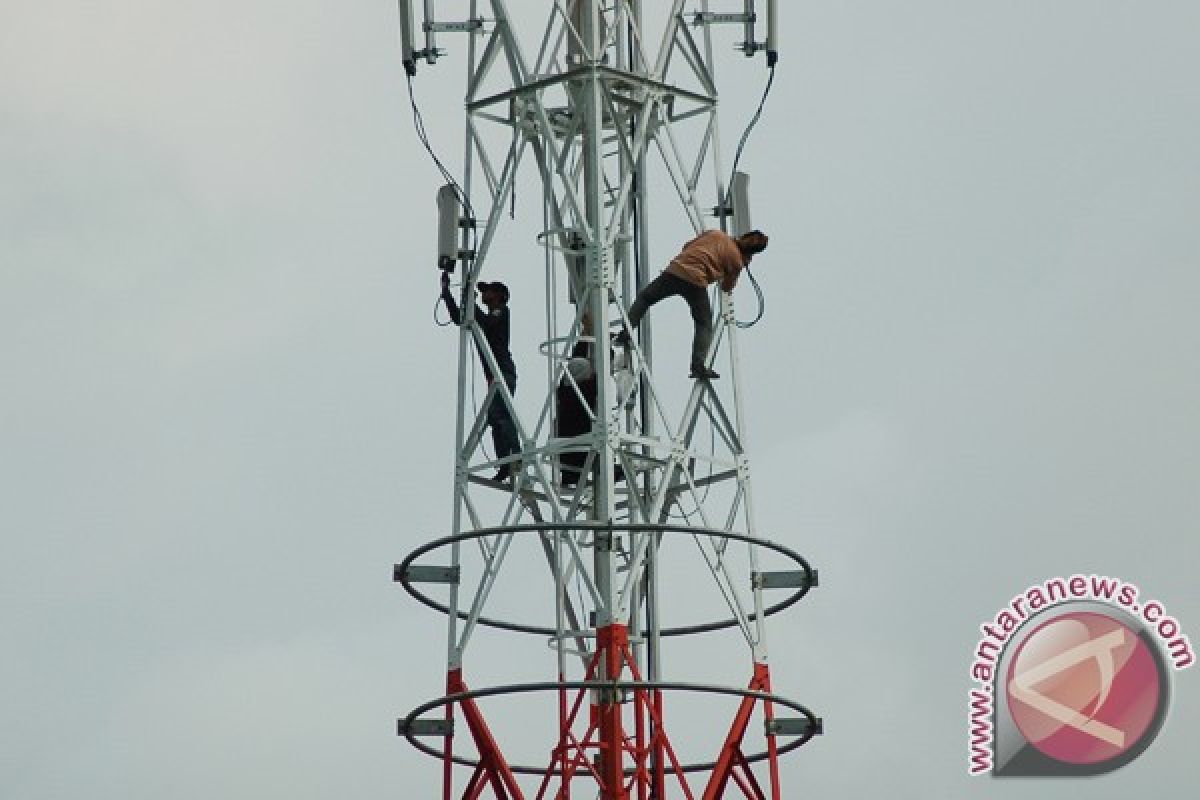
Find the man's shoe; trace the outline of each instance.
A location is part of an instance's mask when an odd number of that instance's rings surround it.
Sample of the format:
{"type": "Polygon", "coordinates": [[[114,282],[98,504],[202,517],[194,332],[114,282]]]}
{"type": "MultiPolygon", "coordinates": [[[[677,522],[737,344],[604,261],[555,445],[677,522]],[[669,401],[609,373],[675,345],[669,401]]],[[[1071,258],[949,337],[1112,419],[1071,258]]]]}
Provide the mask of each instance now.
{"type": "Polygon", "coordinates": [[[702,380],[711,380],[720,378],[720,374],[705,365],[692,365],[689,377],[693,379],[702,380]]]}

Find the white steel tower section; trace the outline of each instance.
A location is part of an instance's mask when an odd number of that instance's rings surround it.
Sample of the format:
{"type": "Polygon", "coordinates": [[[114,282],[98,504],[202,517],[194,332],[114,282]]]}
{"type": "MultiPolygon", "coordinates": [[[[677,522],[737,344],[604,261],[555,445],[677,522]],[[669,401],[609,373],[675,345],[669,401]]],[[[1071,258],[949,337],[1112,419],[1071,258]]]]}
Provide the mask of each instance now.
{"type": "MultiPolygon", "coordinates": [[[[727,13],[714,12],[706,1],[568,0],[520,4],[520,21],[503,1],[425,3],[417,10],[401,2],[405,65],[411,76],[420,63],[437,64],[441,34],[466,34],[466,136],[461,188],[445,189],[439,201],[460,246],[440,264],[462,274],[452,531],[410,553],[396,568],[396,578],[418,601],[447,614],[446,695],[419,706],[400,721],[400,733],[442,762],[443,796],[655,798],[781,797],[778,755],[804,744],[821,729],[813,712],[772,692],[767,646],[767,619],[805,596],[817,574],[798,553],[759,534],[755,518],[732,296],[715,288],[714,336],[707,364],[721,368],[722,379],[688,381],[678,361],[656,369],[651,314],[633,331],[626,312],[638,290],[654,277],[680,242],[654,242],[673,251],[652,263],[648,194],[671,197],[693,233],[732,225],[734,211],[721,156],[713,40],[728,33],[747,57],[763,51],[774,69],[777,29],[773,3],[758,3],[768,17],[764,27],[751,0],[727,13]],[[511,275],[515,267],[491,268],[497,233],[505,229],[542,253],[546,334],[537,351],[546,364],[541,375],[522,374],[519,403],[475,315],[475,286],[511,275]],[[745,646],[746,689],[668,679],[663,645],[673,637],[736,631],[745,646]],[[710,723],[727,733],[697,758],[682,752],[689,732],[672,730],[669,711],[715,694],[733,705],[710,723]],[[490,404],[501,403],[514,420],[520,451],[499,460],[485,451],[484,436],[490,404]],[[510,219],[519,169],[535,170],[543,191],[539,220],[510,219]],[[488,668],[517,656],[528,680],[487,686],[488,668]],[[477,403],[470,388],[478,360],[495,376],[477,403]],[[689,609],[663,600],[666,575],[683,587],[689,609]],[[545,739],[525,718],[546,703],[545,739]],[[696,620],[690,606],[706,612],[705,587],[719,612],[696,620]],[[483,631],[511,632],[499,650],[483,631]],[[766,43],[755,42],[756,27],[767,31],[766,43]],[[511,479],[490,477],[504,466],[511,479]],[[623,331],[630,344],[611,343],[623,331]]],[[[715,672],[737,660],[727,648],[711,665],[715,672]]]]}

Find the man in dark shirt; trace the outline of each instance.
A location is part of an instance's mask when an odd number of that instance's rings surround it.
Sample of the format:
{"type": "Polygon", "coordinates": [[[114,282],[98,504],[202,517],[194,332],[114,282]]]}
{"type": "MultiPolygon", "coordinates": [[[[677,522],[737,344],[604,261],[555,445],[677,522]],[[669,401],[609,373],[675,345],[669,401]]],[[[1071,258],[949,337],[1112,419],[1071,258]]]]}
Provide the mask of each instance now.
{"type": "MultiPolygon", "coordinates": [[[[510,321],[508,305],[509,289],[501,282],[478,282],[476,286],[486,310],[476,305],[474,318],[484,335],[510,393],[516,394],[516,369],[509,349],[510,321]]],[[[486,417],[492,432],[496,458],[502,459],[520,451],[515,424],[507,407],[499,396],[494,396],[488,407],[486,417]]],[[[441,296],[454,323],[462,325],[462,314],[449,288],[449,274],[443,271],[441,279],[441,296]]],[[[511,474],[511,464],[503,464],[493,479],[499,481],[507,481],[511,474]]],[[[489,387],[494,377],[481,352],[482,368],[489,387]]]]}
{"type": "MultiPolygon", "coordinates": [[[[592,343],[580,340],[573,347],[566,367],[571,379],[565,373],[556,386],[555,437],[571,438],[591,432],[593,425],[593,417],[598,391],[597,379],[592,364],[592,343]]],[[[588,454],[580,451],[569,451],[560,453],[559,458],[562,486],[575,487],[582,478],[582,470],[588,454]]]]}

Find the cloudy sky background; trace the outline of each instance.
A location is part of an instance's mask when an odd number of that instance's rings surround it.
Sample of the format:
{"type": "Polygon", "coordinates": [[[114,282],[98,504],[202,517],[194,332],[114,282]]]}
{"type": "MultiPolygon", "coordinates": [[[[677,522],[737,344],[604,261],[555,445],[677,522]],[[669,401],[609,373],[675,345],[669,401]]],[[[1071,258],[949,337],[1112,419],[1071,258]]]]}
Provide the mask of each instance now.
{"type": "MultiPolygon", "coordinates": [[[[390,583],[391,563],[449,527],[455,336],[433,328],[432,197],[440,180],[411,132],[393,7],[386,3],[7,0],[0,6],[0,535],[0,712],[0,797],[16,799],[433,797],[439,768],[393,736],[394,718],[440,689],[442,622],[390,583]]],[[[1159,599],[1200,642],[1199,558],[1200,214],[1200,7],[1190,2],[956,2],[786,4],[780,75],[742,166],[754,176],[755,224],[775,234],[758,272],[768,296],[767,317],[742,339],[759,520],[765,532],[803,552],[822,570],[822,588],[772,629],[776,686],[825,716],[829,734],[785,763],[784,786],[853,796],[1066,798],[1074,783],[965,778],[967,668],[980,624],[1023,587],[1054,575],[1093,571],[1126,578],[1159,599]]],[[[1195,786],[1200,689],[1193,670],[1176,676],[1173,704],[1160,739],[1132,765],[1086,785],[1094,799],[1195,786]]],[[[417,78],[418,97],[449,165],[460,153],[462,40],[446,38],[452,56],[417,78]]],[[[530,223],[499,244],[517,286],[541,270],[530,223]]],[[[732,143],[758,98],[740,88],[726,97],[725,138],[732,143]]],[[[764,68],[730,54],[731,85],[760,87],[764,68]]],[[[654,232],[651,252],[665,261],[678,247],[677,225],[654,232]]],[[[685,318],[664,306],[653,315],[670,335],[685,318]]],[[[516,356],[524,375],[539,367],[532,348],[516,356]]]]}

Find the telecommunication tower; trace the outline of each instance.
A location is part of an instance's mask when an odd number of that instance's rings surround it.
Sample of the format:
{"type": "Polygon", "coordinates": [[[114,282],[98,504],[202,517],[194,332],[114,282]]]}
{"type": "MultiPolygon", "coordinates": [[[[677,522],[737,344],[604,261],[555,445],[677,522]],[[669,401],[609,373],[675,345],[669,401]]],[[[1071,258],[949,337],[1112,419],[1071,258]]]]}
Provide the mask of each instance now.
{"type": "Polygon", "coordinates": [[[442,797],[633,800],[740,797],[781,799],[779,758],[821,733],[821,720],[809,709],[774,692],[767,651],[767,620],[802,599],[816,583],[816,571],[794,550],[760,534],[755,517],[732,297],[720,289],[708,365],[722,367],[722,379],[688,381],[678,360],[656,370],[652,315],[631,331],[626,309],[679,245],[651,260],[650,194],[666,194],[694,234],[712,226],[737,234],[750,229],[745,174],[724,175],[718,126],[714,42],[731,30],[745,56],[763,55],[772,71],[777,57],[776,2],[764,2],[766,41],[754,38],[762,24],[753,0],[728,13],[712,12],[707,1],[567,0],[518,4],[527,24],[515,18],[504,1],[422,2],[418,27],[411,2],[400,0],[405,69],[409,76],[445,55],[438,37],[462,33],[466,49],[465,150],[461,183],[453,180],[440,192],[439,266],[462,280],[451,534],[420,546],[395,566],[395,579],[418,601],[446,615],[446,694],[421,703],[399,720],[399,734],[441,763],[442,797]],[[521,376],[521,401],[504,378],[475,314],[475,285],[513,274],[514,264],[488,269],[496,234],[509,225],[520,167],[535,171],[542,186],[541,218],[521,236],[542,253],[546,334],[537,351],[545,373],[521,376]],[[515,422],[520,451],[497,459],[483,446],[488,408],[501,403],[515,422]],[[735,661],[739,685],[676,679],[684,667],[716,673],[735,661]],[[721,634],[746,646],[704,650],[683,645],[721,634]],[[472,386],[478,358],[496,378],[476,398],[472,386]],[[521,672],[522,679],[492,682],[504,670],[521,672]],[[453,5],[466,19],[439,18],[453,5]]]}

